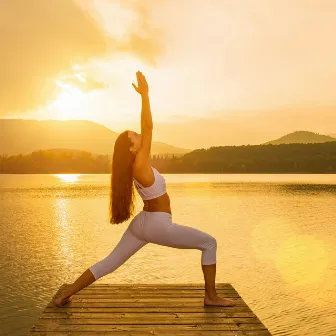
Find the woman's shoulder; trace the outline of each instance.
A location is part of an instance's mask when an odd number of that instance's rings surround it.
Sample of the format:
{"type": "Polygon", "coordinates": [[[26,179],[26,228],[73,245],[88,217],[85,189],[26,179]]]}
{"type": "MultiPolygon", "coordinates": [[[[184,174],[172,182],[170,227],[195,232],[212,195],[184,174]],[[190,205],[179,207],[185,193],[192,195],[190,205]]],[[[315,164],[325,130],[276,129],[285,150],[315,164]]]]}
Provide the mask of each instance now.
{"type": "Polygon", "coordinates": [[[133,176],[136,180],[138,182],[145,188],[153,185],[155,181],[155,176],[154,171],[155,173],[155,168],[154,168],[148,163],[147,165],[143,165],[139,167],[140,166],[133,165],[133,176]]]}

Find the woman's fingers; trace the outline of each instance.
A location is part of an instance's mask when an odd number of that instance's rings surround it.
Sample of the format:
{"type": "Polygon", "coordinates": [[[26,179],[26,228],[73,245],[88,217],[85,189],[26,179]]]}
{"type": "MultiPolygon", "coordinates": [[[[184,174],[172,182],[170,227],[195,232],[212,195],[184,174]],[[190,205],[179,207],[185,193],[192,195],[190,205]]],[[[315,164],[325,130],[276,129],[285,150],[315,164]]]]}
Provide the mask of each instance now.
{"type": "Polygon", "coordinates": [[[137,87],[132,83],[133,86],[138,93],[142,94],[142,92],[144,92],[148,90],[148,85],[145,77],[142,73],[141,71],[137,71],[136,74],[137,79],[138,83],[138,87],[137,87]]]}
{"type": "Polygon", "coordinates": [[[135,84],[133,82],[132,85],[137,92],[139,93],[139,91],[135,84]]]}
{"type": "Polygon", "coordinates": [[[137,71],[136,76],[137,76],[138,88],[140,89],[142,86],[141,75],[140,71],[137,71]]]}
{"type": "Polygon", "coordinates": [[[138,77],[138,81],[141,86],[145,85],[144,84],[144,77],[141,72],[139,72],[138,77]]]}

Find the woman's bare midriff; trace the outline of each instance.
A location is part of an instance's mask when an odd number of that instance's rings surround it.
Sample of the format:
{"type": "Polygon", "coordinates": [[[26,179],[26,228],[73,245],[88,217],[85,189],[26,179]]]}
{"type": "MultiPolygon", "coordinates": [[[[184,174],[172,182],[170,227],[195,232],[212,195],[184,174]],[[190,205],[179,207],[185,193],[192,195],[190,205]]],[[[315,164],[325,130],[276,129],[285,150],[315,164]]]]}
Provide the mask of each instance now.
{"type": "Polygon", "coordinates": [[[154,199],[148,200],[143,200],[144,204],[143,210],[145,211],[152,212],[166,212],[171,214],[170,201],[169,195],[166,193],[161,196],[154,199]]]}

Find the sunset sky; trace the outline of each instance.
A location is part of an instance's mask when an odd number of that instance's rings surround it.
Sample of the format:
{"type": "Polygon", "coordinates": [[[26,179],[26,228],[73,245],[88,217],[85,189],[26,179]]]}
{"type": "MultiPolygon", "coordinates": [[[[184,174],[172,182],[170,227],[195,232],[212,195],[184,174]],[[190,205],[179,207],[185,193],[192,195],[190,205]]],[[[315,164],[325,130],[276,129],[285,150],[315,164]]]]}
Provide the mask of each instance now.
{"type": "MultiPolygon", "coordinates": [[[[324,133],[336,133],[336,45],[334,41],[336,26],[336,2],[332,0],[164,0],[119,1],[107,0],[49,0],[47,6],[43,0],[22,1],[18,0],[5,0],[0,3],[0,19],[5,20],[4,28],[7,32],[0,39],[6,50],[1,67],[2,79],[5,84],[0,90],[0,114],[4,118],[43,119],[87,119],[103,124],[117,132],[130,128],[140,131],[140,98],[131,85],[137,70],[143,71],[149,84],[153,121],[159,123],[163,131],[155,134],[154,139],[181,146],[182,135],[174,137],[165,123],[193,123],[199,127],[193,136],[202,131],[207,136],[210,129],[203,129],[199,118],[217,118],[228,124],[228,135],[239,132],[248,132],[264,134],[266,142],[271,134],[262,133],[266,123],[269,132],[273,130],[274,138],[298,129],[324,133]]],[[[194,143],[190,138],[187,147],[194,143]]],[[[179,129],[183,134],[183,124],[179,129]]]]}

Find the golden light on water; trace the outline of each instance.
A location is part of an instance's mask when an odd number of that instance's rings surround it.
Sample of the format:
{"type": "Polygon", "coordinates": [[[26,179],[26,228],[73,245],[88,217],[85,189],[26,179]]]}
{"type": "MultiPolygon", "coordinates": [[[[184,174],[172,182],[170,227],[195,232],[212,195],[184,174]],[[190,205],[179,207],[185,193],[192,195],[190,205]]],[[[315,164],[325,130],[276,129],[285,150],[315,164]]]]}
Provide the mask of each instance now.
{"type": "Polygon", "coordinates": [[[316,238],[314,236],[301,234],[294,229],[292,224],[285,219],[280,217],[269,217],[257,223],[251,232],[251,245],[256,258],[263,262],[268,262],[276,266],[279,274],[287,284],[295,286],[313,286],[323,282],[325,277],[327,276],[329,260],[328,255],[328,247],[323,241],[316,238]]]}
{"type": "Polygon", "coordinates": [[[298,235],[286,239],[277,250],[276,263],[277,268],[284,280],[292,284],[299,285],[308,285],[317,283],[322,281],[328,266],[328,254],[326,245],[321,241],[310,235],[298,235]]]}
{"type": "Polygon", "coordinates": [[[277,250],[286,239],[296,234],[290,224],[284,219],[280,217],[268,217],[256,223],[255,224],[251,231],[251,246],[254,251],[256,259],[258,259],[261,261],[267,261],[274,262],[277,255],[277,250]]]}
{"type": "Polygon", "coordinates": [[[275,217],[269,217],[256,223],[251,232],[251,237],[250,241],[255,257],[259,262],[269,264],[266,266],[276,271],[274,276],[297,298],[305,301],[307,305],[312,305],[316,307],[328,305],[332,306],[336,298],[336,271],[329,265],[333,265],[333,256],[330,254],[335,244],[334,239],[328,240],[327,238],[319,239],[313,235],[301,234],[297,226],[292,223],[289,218],[275,217]]]}
{"type": "Polygon", "coordinates": [[[79,178],[80,175],[83,175],[81,174],[54,174],[54,176],[55,176],[61,180],[61,181],[66,182],[78,182],[79,178]]]}
{"type": "MultiPolygon", "coordinates": [[[[64,198],[60,197],[55,200],[54,204],[56,219],[57,217],[57,224],[59,244],[59,252],[61,257],[67,256],[68,260],[74,260],[74,257],[72,248],[73,240],[71,239],[72,235],[72,228],[70,224],[69,215],[69,201],[64,198]]],[[[71,262],[68,261],[69,265],[71,262]]]]}

